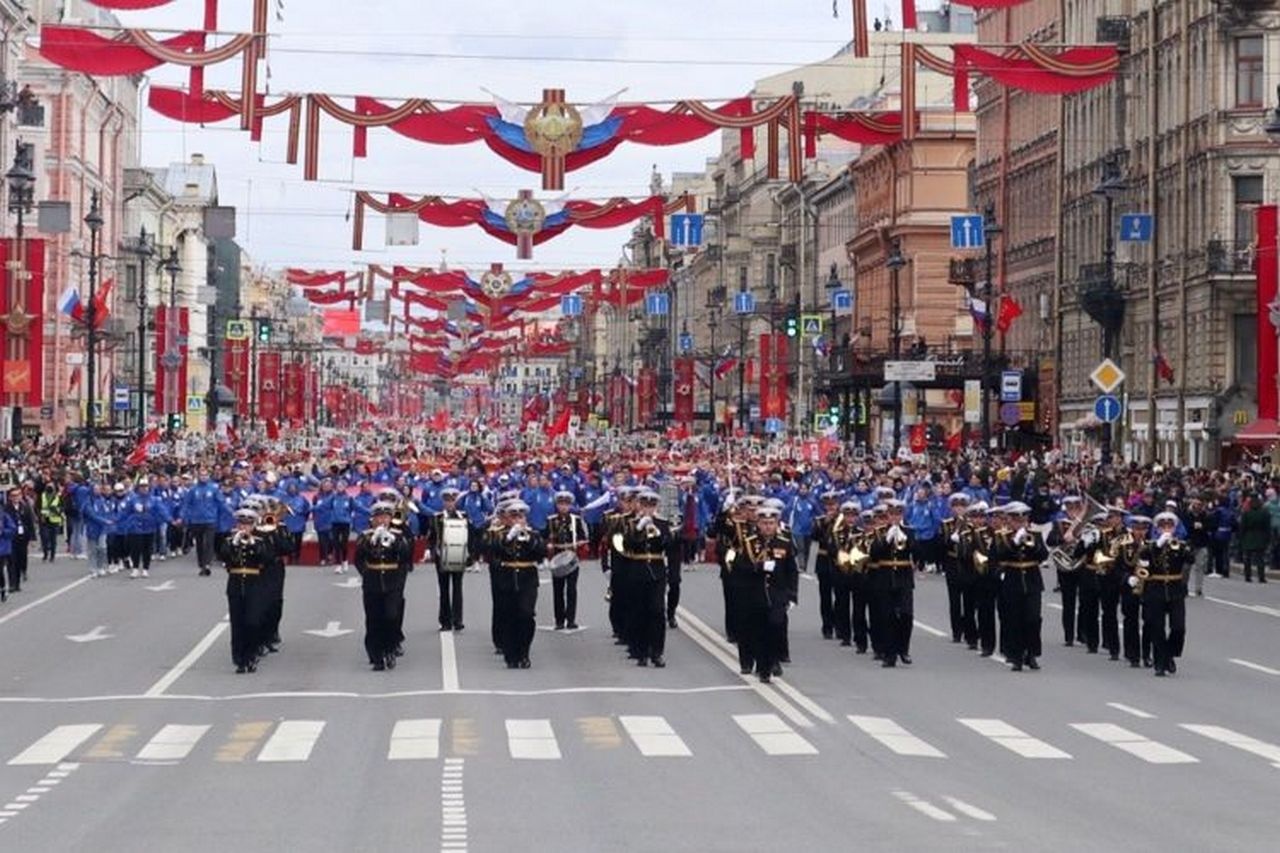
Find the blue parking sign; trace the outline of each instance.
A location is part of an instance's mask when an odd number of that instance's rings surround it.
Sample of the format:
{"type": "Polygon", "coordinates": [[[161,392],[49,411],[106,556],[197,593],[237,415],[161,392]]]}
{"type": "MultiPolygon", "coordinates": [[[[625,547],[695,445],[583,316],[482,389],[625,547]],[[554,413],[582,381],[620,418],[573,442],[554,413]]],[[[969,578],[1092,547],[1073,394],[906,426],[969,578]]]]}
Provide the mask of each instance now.
{"type": "Polygon", "coordinates": [[[1151,242],[1153,236],[1154,218],[1152,214],[1144,213],[1121,214],[1119,240],[1123,242],[1151,242]]]}

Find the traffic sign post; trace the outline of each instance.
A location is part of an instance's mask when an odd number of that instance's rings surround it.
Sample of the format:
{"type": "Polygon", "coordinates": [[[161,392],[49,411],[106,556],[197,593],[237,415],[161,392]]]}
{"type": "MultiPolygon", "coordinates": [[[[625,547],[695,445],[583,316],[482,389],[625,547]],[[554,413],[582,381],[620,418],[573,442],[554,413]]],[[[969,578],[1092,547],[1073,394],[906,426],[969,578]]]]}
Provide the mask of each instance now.
{"type": "Polygon", "coordinates": [[[1090,381],[1104,394],[1110,394],[1125,381],[1126,375],[1122,369],[1109,358],[1105,358],[1090,374],[1090,381]]]}
{"type": "Polygon", "coordinates": [[[112,407],[114,411],[128,411],[130,408],[130,389],[125,386],[117,386],[113,388],[112,407]]]}
{"type": "Polygon", "coordinates": [[[1010,427],[1016,426],[1019,423],[1022,411],[1017,403],[1004,403],[1000,408],[1000,418],[1003,424],[1010,427]]]}
{"type": "Polygon", "coordinates": [[[815,339],[821,336],[823,328],[823,318],[819,315],[806,314],[801,316],[801,330],[804,337],[811,339],[815,339]]]}
{"type": "Polygon", "coordinates": [[[227,320],[225,332],[225,339],[228,341],[244,341],[250,338],[249,321],[238,319],[227,320]]]}
{"type": "Polygon", "coordinates": [[[736,293],[734,299],[734,310],[736,314],[743,315],[755,313],[755,302],[753,294],[749,291],[742,290],[736,293]]]}
{"type": "Polygon", "coordinates": [[[853,292],[849,289],[838,289],[831,292],[831,306],[834,313],[841,316],[852,315],[854,304],[853,292]]]}
{"type": "Polygon", "coordinates": [[[1015,403],[1020,401],[1022,397],[1022,376],[1020,372],[1015,370],[1001,372],[1001,403],[1015,403]]]}
{"type": "Polygon", "coordinates": [[[981,214],[967,214],[951,216],[951,249],[982,249],[985,245],[984,221],[981,214]]]}
{"type": "Polygon", "coordinates": [[[584,301],[582,296],[577,294],[567,294],[561,298],[561,310],[562,316],[568,317],[579,316],[582,314],[584,301]]]}
{"type": "Polygon", "coordinates": [[[1095,399],[1094,412],[1100,421],[1110,424],[1119,420],[1124,408],[1116,396],[1109,394],[1104,394],[1095,399]]]}
{"type": "Polygon", "coordinates": [[[1153,240],[1154,218],[1152,214],[1146,213],[1121,214],[1119,240],[1123,242],[1136,242],[1147,243],[1153,240]]]}
{"type": "Polygon", "coordinates": [[[646,309],[647,316],[665,316],[669,311],[670,295],[665,292],[654,292],[647,295],[645,299],[646,309]]]}

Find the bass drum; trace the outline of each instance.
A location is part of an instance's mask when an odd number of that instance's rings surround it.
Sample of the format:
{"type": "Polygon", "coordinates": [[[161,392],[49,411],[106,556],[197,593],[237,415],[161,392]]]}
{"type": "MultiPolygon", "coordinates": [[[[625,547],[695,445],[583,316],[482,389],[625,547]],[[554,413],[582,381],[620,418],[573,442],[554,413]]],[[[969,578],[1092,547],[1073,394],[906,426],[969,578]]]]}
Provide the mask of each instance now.
{"type": "Polygon", "coordinates": [[[442,522],[441,541],[439,548],[440,570],[450,572],[461,572],[465,570],[467,563],[468,547],[468,522],[463,519],[444,519],[442,522]]]}

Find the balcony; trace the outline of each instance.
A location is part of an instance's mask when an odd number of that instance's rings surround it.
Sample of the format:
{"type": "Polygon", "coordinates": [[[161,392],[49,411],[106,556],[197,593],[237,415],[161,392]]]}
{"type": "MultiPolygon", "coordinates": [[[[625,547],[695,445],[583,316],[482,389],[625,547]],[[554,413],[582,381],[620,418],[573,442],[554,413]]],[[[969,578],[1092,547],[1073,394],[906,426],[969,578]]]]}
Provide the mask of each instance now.
{"type": "Polygon", "coordinates": [[[1218,274],[1252,273],[1254,264],[1254,251],[1252,243],[1242,241],[1232,242],[1221,240],[1210,240],[1206,245],[1206,265],[1209,273],[1218,274]]]}
{"type": "Polygon", "coordinates": [[[1123,324],[1125,309],[1125,300],[1123,291],[1118,282],[1118,275],[1109,276],[1106,263],[1090,263],[1079,266],[1077,285],[1080,302],[1086,313],[1098,324],[1113,331],[1120,329],[1123,324]]]}
{"type": "Polygon", "coordinates": [[[953,258],[949,260],[948,283],[970,287],[975,285],[982,279],[983,267],[982,269],[983,260],[978,258],[953,258]]]}

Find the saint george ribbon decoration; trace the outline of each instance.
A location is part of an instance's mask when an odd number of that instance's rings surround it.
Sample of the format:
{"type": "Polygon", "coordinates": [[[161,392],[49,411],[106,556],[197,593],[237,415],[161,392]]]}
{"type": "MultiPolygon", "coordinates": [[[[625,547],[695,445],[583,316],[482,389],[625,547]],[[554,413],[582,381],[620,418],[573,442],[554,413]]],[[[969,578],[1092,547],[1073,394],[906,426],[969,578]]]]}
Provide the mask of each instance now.
{"type": "Polygon", "coordinates": [[[565,93],[563,89],[544,89],[542,103],[529,110],[523,122],[524,135],[530,146],[542,159],[543,190],[551,190],[563,188],[567,155],[577,149],[583,139],[584,129],[582,116],[575,107],[565,102],[565,93]]]}

